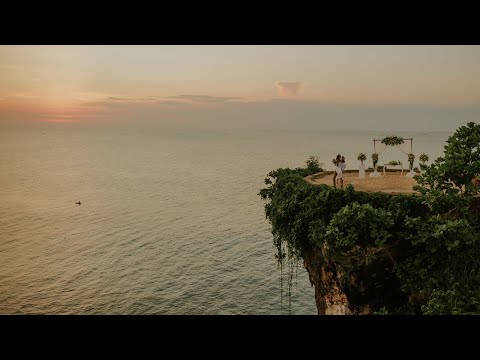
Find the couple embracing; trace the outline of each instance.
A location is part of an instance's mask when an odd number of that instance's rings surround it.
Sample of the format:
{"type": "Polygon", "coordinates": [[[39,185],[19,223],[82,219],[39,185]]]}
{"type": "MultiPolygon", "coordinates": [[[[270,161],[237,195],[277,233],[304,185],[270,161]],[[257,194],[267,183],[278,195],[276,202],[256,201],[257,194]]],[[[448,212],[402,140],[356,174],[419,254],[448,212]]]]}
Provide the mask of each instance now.
{"type": "Polygon", "coordinates": [[[340,184],[340,187],[343,188],[343,172],[346,168],[345,157],[339,154],[338,154],[334,160],[333,161],[334,166],[335,164],[335,169],[334,173],[333,182],[335,189],[337,186],[337,184],[340,184]]]}

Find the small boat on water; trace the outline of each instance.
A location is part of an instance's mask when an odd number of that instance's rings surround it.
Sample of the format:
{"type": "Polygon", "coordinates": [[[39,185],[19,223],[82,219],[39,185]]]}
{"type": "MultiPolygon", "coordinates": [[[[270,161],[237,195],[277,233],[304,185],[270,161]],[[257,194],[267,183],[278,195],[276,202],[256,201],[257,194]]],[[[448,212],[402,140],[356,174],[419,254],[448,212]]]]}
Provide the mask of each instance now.
{"type": "Polygon", "coordinates": [[[81,205],[81,202],[79,201],[77,202],[76,203],[76,204],[81,205]]]}

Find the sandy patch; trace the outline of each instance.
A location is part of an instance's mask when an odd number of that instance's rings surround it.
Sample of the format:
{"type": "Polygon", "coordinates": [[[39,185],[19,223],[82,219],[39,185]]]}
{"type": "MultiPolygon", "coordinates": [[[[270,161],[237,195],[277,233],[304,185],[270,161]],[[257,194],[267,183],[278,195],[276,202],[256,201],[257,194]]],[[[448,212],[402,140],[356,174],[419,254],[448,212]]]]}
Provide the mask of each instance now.
{"type": "MultiPolygon", "coordinates": [[[[402,176],[400,171],[385,172],[387,173],[378,177],[370,177],[370,172],[366,172],[365,178],[359,178],[359,172],[354,170],[348,170],[343,175],[345,188],[350,183],[356,191],[375,192],[406,194],[419,193],[412,189],[416,182],[413,178],[405,176],[408,171],[404,171],[402,176]]],[[[329,171],[314,174],[305,178],[307,182],[314,184],[325,184],[333,186],[333,172],[329,171]]]]}

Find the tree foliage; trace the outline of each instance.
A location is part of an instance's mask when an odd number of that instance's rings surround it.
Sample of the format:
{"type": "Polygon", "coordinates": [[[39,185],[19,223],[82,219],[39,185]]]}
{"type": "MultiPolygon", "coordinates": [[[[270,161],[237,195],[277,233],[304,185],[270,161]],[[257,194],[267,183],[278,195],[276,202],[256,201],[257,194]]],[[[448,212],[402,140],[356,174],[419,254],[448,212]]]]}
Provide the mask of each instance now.
{"type": "Polygon", "coordinates": [[[427,304],[421,307],[423,314],[428,315],[478,315],[480,312],[480,301],[472,294],[466,294],[462,291],[450,290],[433,290],[430,299],[427,304]]]}
{"type": "Polygon", "coordinates": [[[316,186],[305,182],[304,177],[311,174],[314,169],[280,169],[270,172],[266,182],[268,186],[260,191],[261,197],[266,200],[265,213],[271,224],[279,260],[286,256],[301,259],[307,251],[324,246],[329,256],[337,261],[340,269],[360,272],[378,259],[382,260],[379,272],[391,273],[407,297],[394,307],[379,303],[372,309],[378,313],[468,314],[480,314],[480,216],[478,187],[473,181],[480,172],[480,125],[472,123],[461,127],[448,139],[444,155],[428,166],[423,166],[424,174],[415,176],[419,196],[358,192],[350,185],[343,189],[338,189],[325,185],[316,186]]]}
{"type": "Polygon", "coordinates": [[[480,124],[471,122],[466,125],[459,128],[453,135],[449,137],[445,146],[444,156],[438,158],[429,166],[423,166],[424,173],[416,178],[421,188],[426,192],[430,189],[443,191],[449,194],[461,193],[470,194],[477,194],[479,190],[479,185],[475,180],[480,174],[480,124]]]}
{"type": "Polygon", "coordinates": [[[355,245],[366,247],[372,244],[379,247],[384,245],[388,240],[392,238],[390,231],[394,223],[391,213],[381,208],[375,208],[368,204],[360,204],[356,201],[351,204],[345,206],[341,209],[333,216],[326,229],[326,238],[331,240],[331,246],[346,250],[355,245]]]}

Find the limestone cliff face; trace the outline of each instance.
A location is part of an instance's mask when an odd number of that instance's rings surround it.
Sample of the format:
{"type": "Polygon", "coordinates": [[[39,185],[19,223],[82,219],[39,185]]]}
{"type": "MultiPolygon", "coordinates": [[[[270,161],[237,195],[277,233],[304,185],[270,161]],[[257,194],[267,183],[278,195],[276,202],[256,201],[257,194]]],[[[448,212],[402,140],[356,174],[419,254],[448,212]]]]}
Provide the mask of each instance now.
{"type": "Polygon", "coordinates": [[[310,250],[304,255],[304,265],[308,272],[310,281],[315,288],[315,299],[319,315],[364,315],[371,314],[383,307],[394,308],[405,302],[407,296],[400,288],[400,284],[393,272],[393,265],[389,259],[381,258],[344,275],[339,268],[338,263],[328,258],[325,246],[322,247],[310,250]]]}
{"type": "Polygon", "coordinates": [[[351,314],[350,306],[346,294],[343,292],[340,284],[341,280],[340,276],[331,265],[326,261],[323,250],[318,248],[316,252],[312,250],[305,254],[304,261],[304,265],[309,275],[310,282],[315,288],[315,298],[319,316],[320,315],[346,315],[351,314]]]}

